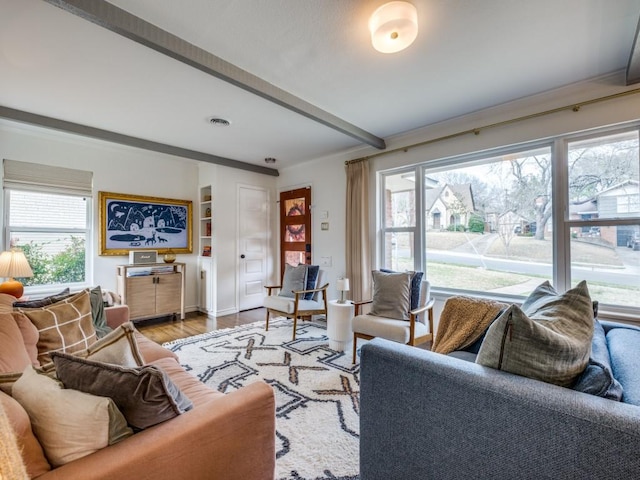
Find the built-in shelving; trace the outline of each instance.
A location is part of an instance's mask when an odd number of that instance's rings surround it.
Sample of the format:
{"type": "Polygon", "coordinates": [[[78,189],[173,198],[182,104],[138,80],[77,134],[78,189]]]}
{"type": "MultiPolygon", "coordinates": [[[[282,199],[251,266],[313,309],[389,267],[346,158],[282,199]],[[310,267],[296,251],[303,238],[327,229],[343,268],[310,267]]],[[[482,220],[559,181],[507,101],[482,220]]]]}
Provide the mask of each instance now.
{"type": "Polygon", "coordinates": [[[215,236],[214,211],[214,203],[212,187],[211,185],[200,186],[199,193],[199,249],[198,266],[199,270],[198,281],[198,303],[200,311],[214,317],[216,312],[215,297],[215,236]]]}

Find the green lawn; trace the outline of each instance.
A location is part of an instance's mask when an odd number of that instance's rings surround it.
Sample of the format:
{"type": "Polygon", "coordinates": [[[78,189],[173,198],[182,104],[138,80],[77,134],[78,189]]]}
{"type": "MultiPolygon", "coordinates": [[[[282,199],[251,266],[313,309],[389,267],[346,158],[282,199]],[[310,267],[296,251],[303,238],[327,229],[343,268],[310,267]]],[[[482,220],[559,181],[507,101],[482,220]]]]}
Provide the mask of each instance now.
{"type": "MultiPolygon", "coordinates": [[[[453,288],[471,290],[491,291],[500,288],[527,283],[531,278],[531,276],[485,269],[480,267],[471,267],[442,263],[428,262],[428,280],[435,286],[447,288],[453,288]]],[[[541,278],[540,283],[545,280],[541,278]]]]}

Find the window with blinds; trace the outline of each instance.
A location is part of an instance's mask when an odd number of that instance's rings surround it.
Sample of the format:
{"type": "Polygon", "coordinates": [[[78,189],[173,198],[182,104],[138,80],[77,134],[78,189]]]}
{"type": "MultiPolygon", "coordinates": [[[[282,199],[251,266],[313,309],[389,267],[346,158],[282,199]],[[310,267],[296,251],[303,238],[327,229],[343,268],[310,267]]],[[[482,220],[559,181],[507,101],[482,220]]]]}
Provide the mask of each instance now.
{"type": "Polygon", "coordinates": [[[3,161],[4,174],[3,185],[5,193],[5,247],[10,248],[19,248],[24,251],[34,273],[34,277],[20,279],[25,286],[25,293],[34,293],[48,286],[83,286],[90,280],[88,246],[90,242],[92,172],[10,160],[3,161]]]}

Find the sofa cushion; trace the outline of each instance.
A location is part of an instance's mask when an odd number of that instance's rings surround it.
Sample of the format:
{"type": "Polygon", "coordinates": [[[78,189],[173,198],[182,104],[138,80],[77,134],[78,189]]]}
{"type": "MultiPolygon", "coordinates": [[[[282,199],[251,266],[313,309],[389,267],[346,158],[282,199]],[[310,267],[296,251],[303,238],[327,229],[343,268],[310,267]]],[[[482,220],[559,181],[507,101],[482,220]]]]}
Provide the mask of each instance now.
{"type": "Polygon", "coordinates": [[[411,295],[411,284],[412,274],[408,272],[390,272],[372,271],[373,283],[373,300],[370,314],[376,316],[396,319],[409,320],[409,315],[411,295]]]}
{"type": "Polygon", "coordinates": [[[614,378],[612,370],[608,346],[604,330],[599,321],[595,318],[594,323],[594,333],[591,348],[591,352],[587,366],[572,388],[575,390],[617,401],[621,400],[623,392],[621,384],[614,378]]]}
{"type": "MultiPolygon", "coordinates": [[[[357,332],[374,337],[382,337],[386,339],[405,344],[409,342],[410,338],[410,322],[386,317],[381,317],[369,314],[365,315],[358,315],[352,319],[352,331],[357,332]]],[[[415,322],[415,337],[426,336],[429,332],[428,326],[420,322],[415,322]]]]}
{"type": "Polygon", "coordinates": [[[5,313],[13,311],[13,305],[16,300],[14,296],[2,293],[0,293],[0,313],[5,313]]]}
{"type": "Polygon", "coordinates": [[[22,372],[27,366],[33,364],[25,347],[22,333],[11,313],[0,313],[0,372],[4,373],[17,372],[22,372]]]}
{"type": "Polygon", "coordinates": [[[640,406],[640,377],[638,373],[640,370],[640,331],[633,328],[620,327],[609,330],[606,335],[613,375],[620,383],[623,389],[622,398],[622,402],[640,406]]]}
{"type": "MultiPolygon", "coordinates": [[[[264,298],[264,307],[290,314],[294,313],[294,302],[292,298],[273,295],[264,298]]],[[[319,301],[309,300],[298,300],[298,311],[311,310],[324,310],[324,303],[319,301]]]]}
{"type": "Polygon", "coordinates": [[[22,457],[22,453],[18,441],[17,436],[11,425],[8,417],[3,408],[0,408],[0,438],[2,441],[0,444],[0,479],[23,480],[30,480],[22,457]]]}
{"type": "Polygon", "coordinates": [[[33,433],[30,420],[28,415],[24,408],[13,398],[6,394],[0,392],[0,405],[7,415],[17,438],[18,445],[22,453],[23,460],[30,478],[35,478],[52,469],[45,456],[43,449],[33,433]]]}
{"type": "Polygon", "coordinates": [[[22,335],[25,349],[30,359],[33,366],[39,366],[38,355],[38,346],[39,334],[38,330],[28,318],[23,313],[17,312],[11,312],[11,315],[18,326],[22,335]]]}
{"type": "Polygon", "coordinates": [[[280,289],[279,296],[292,298],[296,296],[293,291],[305,290],[307,278],[307,266],[303,264],[296,266],[285,264],[285,272],[283,276],[282,288],[280,289]]]}
{"type": "Polygon", "coordinates": [[[147,366],[132,368],[92,361],[54,351],[52,355],[56,369],[56,374],[66,387],[96,395],[112,398],[131,426],[137,429],[144,429],[173,418],[192,408],[192,403],[179,389],[162,370],[154,366],[147,366]]]}
{"type": "Polygon", "coordinates": [[[548,282],[541,284],[524,302],[522,308],[512,305],[492,323],[488,329],[476,360],[479,364],[566,387],[571,387],[587,365],[591,348],[594,326],[592,305],[586,282],[583,281],[563,294],[558,294],[548,282]]]}
{"type": "Polygon", "coordinates": [[[81,292],[54,304],[40,308],[19,308],[18,311],[25,314],[36,327],[39,333],[38,348],[38,360],[42,366],[51,360],[50,353],[56,351],[71,353],[86,349],[97,340],[96,333],[92,322],[90,296],[88,289],[81,292]]]}
{"type": "Polygon", "coordinates": [[[52,466],[56,467],[85,456],[128,437],[133,433],[111,399],[87,394],[74,390],[62,388],[60,383],[44,375],[39,374],[29,365],[13,388],[13,396],[28,413],[34,432],[43,448],[52,466]]]}

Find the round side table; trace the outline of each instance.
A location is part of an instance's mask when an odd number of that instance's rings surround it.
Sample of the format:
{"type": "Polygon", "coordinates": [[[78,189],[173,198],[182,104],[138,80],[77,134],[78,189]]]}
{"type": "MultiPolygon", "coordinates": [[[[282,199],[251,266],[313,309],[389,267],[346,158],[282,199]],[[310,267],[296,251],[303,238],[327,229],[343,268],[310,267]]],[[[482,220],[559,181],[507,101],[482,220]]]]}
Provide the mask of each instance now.
{"type": "Polygon", "coordinates": [[[345,351],[347,347],[352,341],[353,334],[351,328],[351,322],[354,315],[354,304],[350,301],[345,301],[345,303],[338,303],[338,300],[331,300],[328,302],[327,321],[327,334],[329,338],[329,347],[334,350],[339,351],[345,351]]]}

